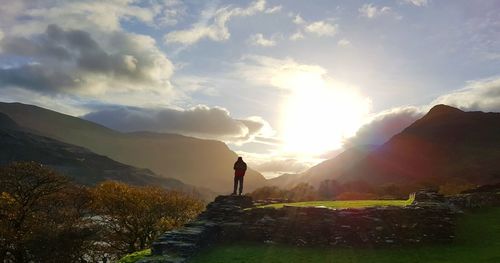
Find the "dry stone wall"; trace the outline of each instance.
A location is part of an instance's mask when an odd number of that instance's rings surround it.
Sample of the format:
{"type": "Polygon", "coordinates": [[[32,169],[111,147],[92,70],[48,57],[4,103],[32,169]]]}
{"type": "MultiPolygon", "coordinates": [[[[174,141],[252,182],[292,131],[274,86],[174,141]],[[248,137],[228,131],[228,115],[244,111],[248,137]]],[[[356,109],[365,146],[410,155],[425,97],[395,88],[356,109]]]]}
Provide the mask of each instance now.
{"type": "Polygon", "coordinates": [[[333,209],[314,207],[285,207],[280,209],[268,208],[255,208],[252,199],[247,196],[218,196],[197,219],[178,230],[167,232],[152,245],[152,257],[145,258],[139,262],[185,262],[201,248],[220,242],[235,242],[248,241],[282,243],[300,246],[357,247],[376,247],[399,246],[424,243],[446,243],[452,241],[454,237],[455,219],[457,210],[448,205],[443,197],[431,191],[424,193],[416,193],[414,204],[406,207],[376,207],[360,209],[333,209]]]}

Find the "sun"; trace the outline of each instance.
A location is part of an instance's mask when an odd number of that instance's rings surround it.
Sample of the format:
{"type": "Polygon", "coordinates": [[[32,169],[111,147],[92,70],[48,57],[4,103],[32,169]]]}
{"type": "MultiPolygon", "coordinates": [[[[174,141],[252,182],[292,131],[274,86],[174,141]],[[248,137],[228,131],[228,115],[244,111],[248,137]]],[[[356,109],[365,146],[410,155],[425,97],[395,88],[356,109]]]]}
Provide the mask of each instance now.
{"type": "Polygon", "coordinates": [[[353,136],[364,122],[369,112],[371,103],[369,99],[358,94],[353,88],[341,83],[326,79],[320,74],[313,72],[303,72],[289,77],[288,83],[291,87],[292,91],[282,110],[282,127],[284,143],[283,152],[310,156],[319,155],[329,151],[339,149],[346,138],[353,136]]]}

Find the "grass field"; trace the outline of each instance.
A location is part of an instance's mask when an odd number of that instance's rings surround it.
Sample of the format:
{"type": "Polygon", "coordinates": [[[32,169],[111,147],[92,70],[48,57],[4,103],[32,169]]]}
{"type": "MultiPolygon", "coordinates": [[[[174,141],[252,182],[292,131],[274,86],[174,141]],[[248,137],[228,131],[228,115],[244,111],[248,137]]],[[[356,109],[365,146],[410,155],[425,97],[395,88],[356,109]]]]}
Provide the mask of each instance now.
{"type": "Polygon", "coordinates": [[[457,237],[454,244],[387,249],[338,249],[316,248],[302,248],[280,245],[252,244],[231,244],[217,246],[203,252],[193,259],[192,263],[219,263],[223,262],[240,263],[258,263],[262,262],[291,263],[323,262],[334,263],[397,263],[401,262],[416,263],[474,263],[478,262],[485,263],[495,263],[500,262],[500,208],[474,211],[466,214],[459,219],[457,230],[457,237]]]}
{"type": "Polygon", "coordinates": [[[287,206],[312,207],[342,208],[358,208],[378,206],[405,206],[410,204],[413,202],[413,198],[409,198],[408,200],[360,200],[338,201],[313,201],[305,202],[285,203],[273,204],[261,206],[259,207],[268,207],[281,208],[286,205],[287,206]]]}

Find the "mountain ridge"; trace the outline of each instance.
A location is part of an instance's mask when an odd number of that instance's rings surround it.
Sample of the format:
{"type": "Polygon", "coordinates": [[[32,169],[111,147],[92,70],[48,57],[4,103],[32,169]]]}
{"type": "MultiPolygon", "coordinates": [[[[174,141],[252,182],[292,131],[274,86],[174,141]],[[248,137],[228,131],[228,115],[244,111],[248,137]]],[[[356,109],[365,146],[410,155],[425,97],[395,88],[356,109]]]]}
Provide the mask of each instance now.
{"type": "MultiPolygon", "coordinates": [[[[0,103],[0,111],[6,114],[21,126],[37,134],[55,139],[64,142],[87,148],[96,153],[107,156],[117,161],[133,166],[151,169],[155,173],[161,176],[174,178],[195,186],[208,188],[217,192],[228,192],[232,190],[233,171],[232,167],[237,155],[227,147],[225,143],[219,141],[194,138],[182,135],[145,132],[122,133],[83,119],[53,111],[36,106],[19,103],[0,103]]],[[[265,180],[261,174],[249,168],[245,180],[245,190],[249,191],[264,184],[265,180]]]]}
{"type": "MultiPolygon", "coordinates": [[[[500,113],[473,111],[466,112],[450,106],[441,104],[433,107],[423,116],[381,145],[365,151],[364,154],[351,156],[342,160],[353,149],[348,149],[334,158],[325,161],[309,169],[293,180],[286,178],[290,188],[290,181],[311,183],[317,187],[319,178],[324,179],[334,179],[340,182],[359,181],[364,181],[373,185],[396,184],[414,184],[426,182],[444,183],[448,180],[462,180],[475,184],[495,183],[500,180],[500,124],[500,113]]],[[[274,185],[280,185],[280,181],[286,181],[279,178],[273,179],[274,185]]]]}
{"type": "Polygon", "coordinates": [[[17,124],[5,114],[0,113],[0,164],[7,164],[11,162],[22,161],[35,161],[47,165],[64,174],[79,184],[89,185],[93,185],[106,180],[114,180],[137,185],[157,185],[165,188],[185,191],[195,193],[194,187],[186,185],[179,180],[168,178],[160,178],[148,169],[140,169],[117,162],[105,156],[95,154],[87,149],[58,141],[50,138],[37,135],[31,133],[17,124]]]}

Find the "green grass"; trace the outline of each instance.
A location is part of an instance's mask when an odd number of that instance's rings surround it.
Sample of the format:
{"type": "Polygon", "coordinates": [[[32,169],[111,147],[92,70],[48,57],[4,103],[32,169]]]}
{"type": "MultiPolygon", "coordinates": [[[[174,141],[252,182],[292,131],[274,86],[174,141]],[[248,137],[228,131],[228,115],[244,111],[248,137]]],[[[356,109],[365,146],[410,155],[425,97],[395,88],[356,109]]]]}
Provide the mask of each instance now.
{"type": "Polygon", "coordinates": [[[221,245],[204,251],[192,260],[193,263],[217,263],[221,262],[246,263],[270,262],[277,263],[299,263],[317,262],[340,263],[397,263],[401,262],[416,263],[473,263],[477,262],[492,263],[500,262],[500,208],[481,210],[463,215],[459,220],[457,228],[457,237],[453,244],[445,245],[429,245],[416,247],[371,249],[339,249],[317,248],[300,248],[282,245],[250,244],[235,244],[221,245]]]}
{"type": "Polygon", "coordinates": [[[151,254],[151,250],[150,249],[146,249],[144,250],[135,252],[131,254],[129,254],[125,256],[118,261],[118,263],[134,263],[140,259],[151,254]]]}
{"type": "Polygon", "coordinates": [[[258,207],[262,208],[266,207],[281,208],[284,206],[311,207],[315,207],[338,208],[360,208],[378,206],[405,206],[411,204],[414,199],[414,195],[407,200],[359,200],[337,201],[312,201],[306,202],[284,203],[273,204],[260,206],[258,207]]]}

